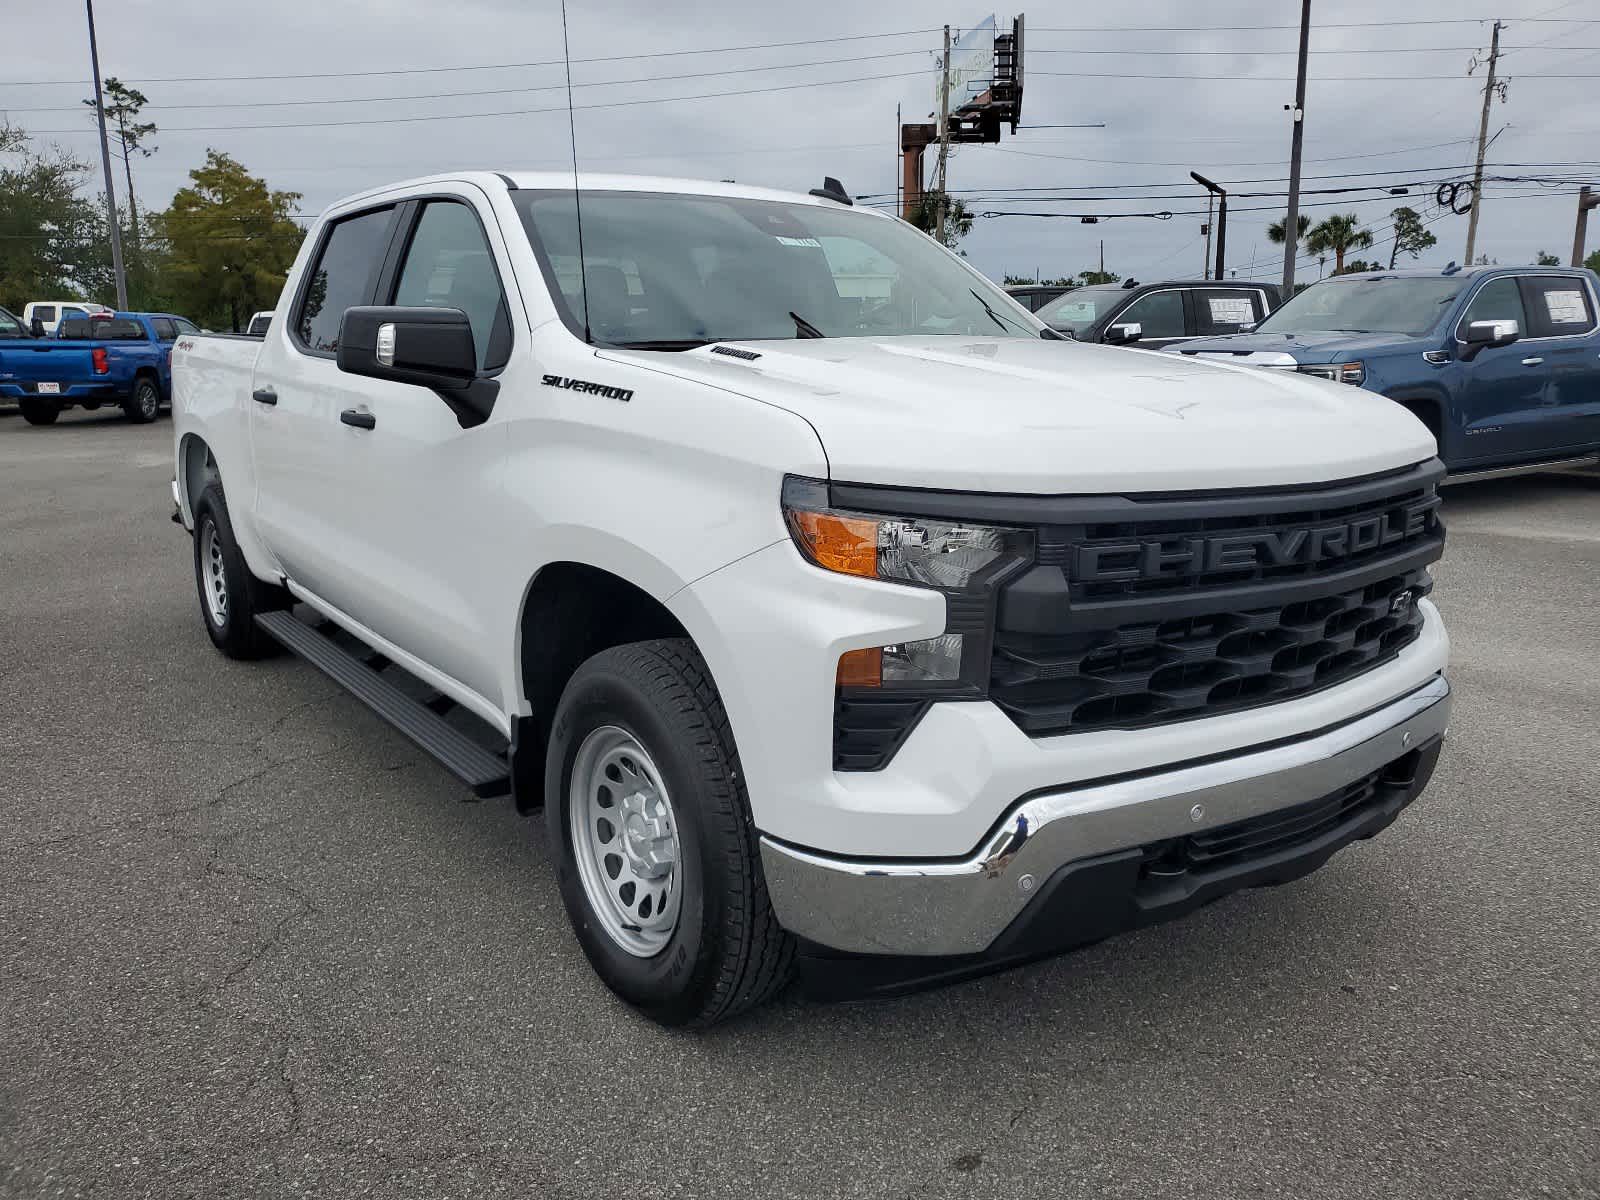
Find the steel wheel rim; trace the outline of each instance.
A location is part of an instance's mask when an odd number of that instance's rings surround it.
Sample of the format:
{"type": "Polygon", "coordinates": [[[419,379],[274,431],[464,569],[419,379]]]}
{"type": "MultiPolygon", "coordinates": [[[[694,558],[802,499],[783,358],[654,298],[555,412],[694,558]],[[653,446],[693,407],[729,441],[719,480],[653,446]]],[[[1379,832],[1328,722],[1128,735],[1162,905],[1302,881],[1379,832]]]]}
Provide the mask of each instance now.
{"type": "Polygon", "coordinates": [[[216,524],[209,520],[205,523],[202,533],[201,556],[201,588],[208,612],[213,623],[219,629],[226,627],[229,603],[225,563],[216,524]]]}
{"type": "Polygon", "coordinates": [[[616,726],[602,726],[589,733],[578,749],[569,783],[569,831],[578,874],[595,920],[613,942],[630,955],[647,959],[661,952],[674,934],[680,913],[682,884],[681,843],[668,791],[653,760],[633,735],[616,726]]]}
{"type": "Polygon", "coordinates": [[[153,419],[158,413],[159,400],[153,388],[146,384],[141,387],[139,395],[139,405],[142,416],[153,419]]]}

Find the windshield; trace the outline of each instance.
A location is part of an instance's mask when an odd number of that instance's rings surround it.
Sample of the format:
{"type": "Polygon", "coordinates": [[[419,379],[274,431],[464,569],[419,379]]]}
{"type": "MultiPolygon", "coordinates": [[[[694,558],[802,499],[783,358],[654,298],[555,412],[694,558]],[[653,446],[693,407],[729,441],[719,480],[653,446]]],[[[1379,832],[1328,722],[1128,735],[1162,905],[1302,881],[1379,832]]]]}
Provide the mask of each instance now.
{"type": "Polygon", "coordinates": [[[1420,277],[1333,278],[1311,286],[1265,318],[1257,327],[1257,332],[1296,333],[1331,331],[1362,333],[1374,332],[1422,336],[1437,326],[1467,282],[1460,276],[1420,277]]]}
{"type": "Polygon", "coordinates": [[[1039,309],[1036,316],[1054,328],[1076,334],[1084,332],[1129,293],[1119,287],[1094,287],[1078,288],[1065,293],[1039,309]]]}
{"type": "Polygon", "coordinates": [[[584,269],[580,273],[574,197],[570,192],[517,191],[511,194],[570,328],[582,335],[586,281],[588,325],[595,342],[655,349],[683,349],[713,341],[830,337],[888,337],[937,334],[1039,337],[1040,328],[1023,317],[1001,291],[963,267],[925,235],[903,222],[835,207],[696,195],[586,191],[582,195],[584,269]]]}

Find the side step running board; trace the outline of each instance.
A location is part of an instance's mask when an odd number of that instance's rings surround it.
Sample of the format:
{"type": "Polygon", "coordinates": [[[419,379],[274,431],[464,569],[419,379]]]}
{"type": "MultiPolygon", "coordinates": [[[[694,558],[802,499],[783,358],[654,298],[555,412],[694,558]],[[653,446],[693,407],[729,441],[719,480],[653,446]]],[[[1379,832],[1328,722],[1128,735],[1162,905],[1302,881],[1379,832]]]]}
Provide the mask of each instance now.
{"type": "Polygon", "coordinates": [[[255,619],[260,628],[299,657],[316,667],[435,759],[470,788],[479,799],[508,794],[511,786],[507,758],[494,754],[457,729],[422,702],[410,696],[359,659],[286,610],[258,614],[255,619]]]}

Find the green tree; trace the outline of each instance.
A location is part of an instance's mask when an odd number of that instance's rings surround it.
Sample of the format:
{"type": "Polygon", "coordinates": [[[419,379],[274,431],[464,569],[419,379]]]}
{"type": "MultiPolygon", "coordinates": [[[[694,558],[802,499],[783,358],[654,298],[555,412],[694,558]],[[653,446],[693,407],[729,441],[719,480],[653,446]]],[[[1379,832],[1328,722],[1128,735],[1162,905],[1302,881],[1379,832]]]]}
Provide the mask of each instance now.
{"type": "Polygon", "coordinates": [[[191,185],[180,190],[158,222],[169,253],[167,271],[173,307],[203,324],[239,329],[253,311],[274,306],[304,233],[290,217],[300,193],[274,191],[227,154],[208,149],[205,164],[190,172],[191,185]]]}
{"type": "Polygon", "coordinates": [[[1119,273],[1089,269],[1081,273],[1082,286],[1088,286],[1117,283],[1122,279],[1119,273]]]}
{"type": "Polygon", "coordinates": [[[1597,249],[1586,257],[1583,265],[1588,269],[1595,272],[1600,273],[1600,249],[1597,249]]]}
{"type": "MultiPolygon", "coordinates": [[[[115,77],[107,77],[103,82],[104,110],[109,138],[115,141],[115,150],[124,162],[127,187],[127,204],[129,227],[133,248],[137,250],[140,238],[140,225],[130,160],[135,154],[148,159],[158,148],[145,143],[157,132],[157,126],[150,122],[142,122],[138,119],[148,99],[140,90],[125,85],[115,77]]],[[[96,108],[96,100],[89,98],[81,101],[92,110],[96,108]]]]}
{"type": "Polygon", "coordinates": [[[1425,228],[1421,216],[1413,209],[1402,205],[1391,212],[1394,226],[1394,240],[1388,268],[1394,269],[1399,254],[1403,251],[1414,259],[1424,250],[1437,244],[1437,237],[1425,228]]]}
{"type": "Polygon", "coordinates": [[[97,211],[92,202],[78,193],[89,167],[57,147],[39,150],[22,129],[0,123],[0,225],[0,305],[20,311],[25,302],[47,296],[94,298],[103,295],[94,268],[102,247],[109,265],[102,210],[97,211]]]}
{"type": "MultiPolygon", "coordinates": [[[[1285,241],[1285,220],[1273,222],[1267,226],[1267,235],[1269,242],[1279,245],[1283,245],[1285,241]]],[[[1299,214],[1297,220],[1297,235],[1295,243],[1297,249],[1305,239],[1310,229],[1311,223],[1310,218],[1304,214],[1299,214]]]]}
{"type": "Polygon", "coordinates": [[[1381,270],[1381,263],[1356,259],[1349,262],[1343,269],[1343,273],[1351,274],[1381,270]]]}
{"type": "Polygon", "coordinates": [[[925,190],[910,208],[908,219],[913,225],[934,237],[948,247],[953,248],[969,233],[973,222],[973,215],[963,201],[955,198],[947,198],[937,190],[925,190]],[[943,236],[938,229],[940,206],[942,201],[946,203],[943,236]]]}
{"type": "Polygon", "coordinates": [[[1557,255],[1546,252],[1541,249],[1537,254],[1534,265],[1545,266],[1557,266],[1561,265],[1561,260],[1557,255]]]}
{"type": "Polygon", "coordinates": [[[1306,239],[1306,248],[1310,253],[1319,254],[1332,251],[1335,259],[1335,275],[1345,270],[1345,256],[1348,251],[1369,249],[1373,244],[1373,236],[1370,231],[1360,228],[1357,213],[1331,215],[1311,229],[1306,239]]]}

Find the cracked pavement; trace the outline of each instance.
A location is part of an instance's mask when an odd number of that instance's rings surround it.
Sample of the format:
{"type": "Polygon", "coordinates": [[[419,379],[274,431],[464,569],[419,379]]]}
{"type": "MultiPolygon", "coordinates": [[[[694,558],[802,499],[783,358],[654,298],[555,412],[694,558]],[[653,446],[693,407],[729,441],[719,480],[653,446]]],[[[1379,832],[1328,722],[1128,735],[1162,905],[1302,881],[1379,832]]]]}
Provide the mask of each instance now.
{"type": "Polygon", "coordinates": [[[542,831],[500,802],[479,803],[320,675],[290,658],[236,665],[213,652],[201,627],[186,538],[167,521],[170,427],[76,412],[47,429],[0,417],[0,1155],[0,1197],[808,1197],[1415,1197],[1600,1196],[1600,617],[1600,476],[1544,476],[1450,490],[1445,509],[1451,541],[1436,595],[1452,626],[1458,706],[1451,741],[1429,794],[1385,833],[1291,887],[1235,897],[1185,920],[1005,975],[888,1004],[822,1008],[795,997],[706,1036],[670,1035],[635,1018],[597,984],[571,936],[544,861],[542,831]]]}

